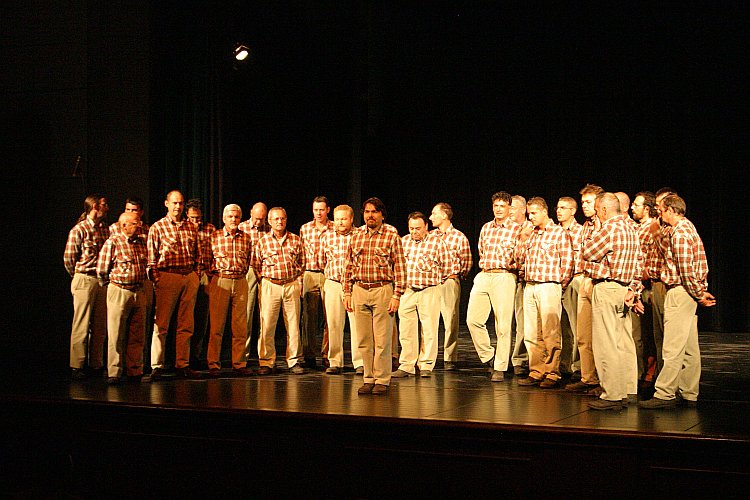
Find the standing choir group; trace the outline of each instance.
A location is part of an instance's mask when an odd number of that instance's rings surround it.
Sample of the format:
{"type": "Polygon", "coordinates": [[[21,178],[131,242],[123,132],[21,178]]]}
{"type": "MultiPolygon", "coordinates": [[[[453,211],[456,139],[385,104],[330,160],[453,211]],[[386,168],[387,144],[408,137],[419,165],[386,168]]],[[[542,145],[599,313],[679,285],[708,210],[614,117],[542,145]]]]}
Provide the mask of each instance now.
{"type": "MultiPolygon", "coordinates": [[[[172,190],[166,197],[167,215],[149,228],[142,220],[143,201],[129,198],[117,223],[107,227],[104,222],[108,209],[106,198],[96,193],[86,198],[79,222],[70,230],[64,254],[65,268],[71,276],[74,312],[69,356],[73,380],[105,372],[109,384],[142,380],[147,333],[153,332],[150,348],[151,382],[167,376],[166,350],[171,321],[175,318],[174,374],[179,378],[221,377],[221,340],[230,313],[232,375],[239,376],[273,374],[276,364],[275,332],[280,311],[287,335],[285,359],[291,375],[315,368],[320,353],[326,374],[341,375],[344,365],[344,330],[348,318],[353,368],[364,380],[357,394],[387,394],[392,378],[430,377],[438,358],[438,326],[442,315],[444,326],[443,369],[456,370],[461,281],[469,276],[473,263],[468,238],[452,225],[453,209],[444,201],[435,205],[429,217],[420,211],[408,214],[408,234],[400,238],[395,227],[385,222],[387,208],[379,198],[370,198],[362,204],[363,227],[353,228],[354,210],[346,204],[331,209],[326,196],[313,199],[313,220],[303,225],[298,235],[288,231],[286,210],[255,203],[246,222],[237,204],[224,206],[221,229],[202,221],[201,203],[172,190]],[[258,370],[248,369],[255,305],[259,309],[258,370]],[[195,370],[205,361],[207,373],[195,370]]],[[[503,382],[511,365],[519,385],[556,389],[568,375],[567,391],[595,396],[587,405],[596,410],[619,410],[637,399],[638,389],[649,389],[639,407],[657,409],[697,402],[701,369],[697,324],[697,305],[712,307],[716,300],[707,290],[707,262],[703,244],[693,224],[685,217],[686,203],[670,188],[638,193],[631,204],[626,193],[609,193],[590,183],[580,191],[584,225],[574,219],[578,204],[571,196],[558,199],[555,224],[544,200],[497,192],[492,197],[493,219],[481,228],[478,245],[479,267],[470,292],[466,320],[475,349],[492,382],[503,382]],[[497,342],[493,348],[487,324],[492,311],[497,342]]]]}

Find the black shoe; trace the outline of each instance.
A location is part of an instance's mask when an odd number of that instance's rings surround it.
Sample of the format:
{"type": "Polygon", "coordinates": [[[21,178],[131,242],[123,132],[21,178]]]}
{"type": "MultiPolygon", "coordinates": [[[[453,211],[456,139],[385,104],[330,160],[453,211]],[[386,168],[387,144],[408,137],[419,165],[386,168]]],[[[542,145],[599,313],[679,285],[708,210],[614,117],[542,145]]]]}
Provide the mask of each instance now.
{"type": "Polygon", "coordinates": [[[524,366],[520,365],[518,366],[514,366],[513,368],[514,376],[521,378],[523,377],[527,377],[529,373],[529,369],[524,366]]]}
{"type": "Polygon", "coordinates": [[[289,372],[294,375],[300,375],[305,373],[306,371],[300,364],[296,364],[290,368],[289,372]]]}
{"type": "Polygon", "coordinates": [[[159,381],[164,379],[165,375],[164,369],[160,368],[154,368],[151,373],[151,374],[148,381],[153,382],[159,381]]]}
{"type": "Polygon", "coordinates": [[[444,370],[447,371],[453,371],[457,370],[457,363],[455,362],[449,361],[445,361],[444,364],[444,370]]]}
{"type": "Polygon", "coordinates": [[[641,401],[637,404],[639,408],[648,409],[675,409],[678,405],[677,399],[665,400],[654,397],[654,398],[645,401],[641,401]]]}
{"type": "Polygon", "coordinates": [[[188,367],[180,368],[175,370],[176,378],[180,379],[195,380],[203,378],[201,373],[193,370],[188,367]]]}
{"type": "Polygon", "coordinates": [[[127,377],[127,381],[128,383],[139,384],[141,383],[143,376],[142,374],[138,375],[128,375],[127,377]]]}
{"type": "Polygon", "coordinates": [[[312,370],[316,370],[317,368],[317,361],[315,357],[305,357],[304,360],[304,366],[308,369],[312,370]]]}
{"type": "Polygon", "coordinates": [[[120,377],[108,377],[107,380],[107,384],[110,385],[119,385],[121,381],[120,377]]]}
{"type": "Polygon", "coordinates": [[[255,373],[252,369],[245,367],[241,367],[243,368],[233,368],[232,373],[233,377],[249,377],[254,375],[255,373]]]}
{"type": "Polygon", "coordinates": [[[105,369],[106,368],[102,367],[101,368],[91,369],[89,369],[89,374],[88,372],[89,377],[94,378],[104,378],[106,375],[105,369]]]}
{"type": "Polygon", "coordinates": [[[71,379],[75,381],[79,381],[84,380],[88,377],[86,373],[83,369],[75,368],[71,368],[71,379]]]}
{"type": "Polygon", "coordinates": [[[587,402],[587,406],[590,408],[596,410],[605,411],[609,410],[618,411],[623,409],[623,405],[621,401],[613,401],[601,399],[595,399],[597,400],[587,402]]]}
{"type": "Polygon", "coordinates": [[[211,378],[220,378],[222,374],[221,375],[221,370],[218,368],[212,368],[208,370],[208,376],[211,378]]]}
{"type": "Polygon", "coordinates": [[[495,371],[494,368],[494,356],[493,358],[483,364],[487,367],[489,373],[491,374],[495,371]]]}
{"type": "Polygon", "coordinates": [[[338,375],[342,373],[342,371],[341,367],[328,367],[325,371],[326,374],[331,375],[338,375]]]}
{"type": "Polygon", "coordinates": [[[266,366],[260,366],[256,373],[260,376],[271,375],[273,372],[273,368],[266,366]]]}

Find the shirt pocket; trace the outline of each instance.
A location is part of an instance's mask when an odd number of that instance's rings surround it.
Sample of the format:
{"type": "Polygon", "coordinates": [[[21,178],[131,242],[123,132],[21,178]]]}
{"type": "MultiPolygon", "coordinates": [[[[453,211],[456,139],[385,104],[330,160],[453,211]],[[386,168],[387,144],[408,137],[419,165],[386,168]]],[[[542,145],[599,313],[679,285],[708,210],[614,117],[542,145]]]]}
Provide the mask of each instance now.
{"type": "Polygon", "coordinates": [[[164,255],[173,254],[178,254],[178,242],[176,238],[170,237],[163,237],[162,240],[162,252],[164,255]]]}
{"type": "Polygon", "coordinates": [[[225,270],[229,269],[229,258],[227,254],[223,252],[215,252],[214,255],[215,265],[217,269],[221,270],[225,270]]]}
{"type": "Polygon", "coordinates": [[[88,240],[84,240],[82,244],[82,256],[87,260],[97,257],[98,253],[98,245],[93,241],[88,240]]]}
{"type": "Polygon", "coordinates": [[[426,255],[423,255],[418,258],[416,265],[417,270],[421,272],[431,272],[434,267],[433,261],[426,255]]]}
{"type": "Polygon", "coordinates": [[[268,251],[263,253],[262,258],[262,264],[266,266],[277,266],[279,258],[277,251],[268,251]]]}
{"type": "Polygon", "coordinates": [[[131,257],[125,256],[119,256],[116,260],[116,264],[118,272],[125,275],[129,274],[132,270],[133,266],[133,262],[131,257]]]}
{"type": "Polygon", "coordinates": [[[374,257],[374,262],[376,266],[381,267],[388,267],[389,263],[388,259],[389,253],[385,250],[376,248],[373,255],[374,257]]]}

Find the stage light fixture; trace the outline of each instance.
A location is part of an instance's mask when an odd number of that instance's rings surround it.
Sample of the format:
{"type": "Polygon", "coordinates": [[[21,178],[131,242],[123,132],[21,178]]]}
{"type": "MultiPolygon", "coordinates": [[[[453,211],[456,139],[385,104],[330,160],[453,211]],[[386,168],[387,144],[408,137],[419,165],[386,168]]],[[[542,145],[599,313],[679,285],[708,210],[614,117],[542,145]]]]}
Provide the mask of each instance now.
{"type": "Polygon", "coordinates": [[[249,54],[249,48],[242,44],[237,44],[234,50],[235,59],[239,61],[243,61],[248,58],[249,54]]]}

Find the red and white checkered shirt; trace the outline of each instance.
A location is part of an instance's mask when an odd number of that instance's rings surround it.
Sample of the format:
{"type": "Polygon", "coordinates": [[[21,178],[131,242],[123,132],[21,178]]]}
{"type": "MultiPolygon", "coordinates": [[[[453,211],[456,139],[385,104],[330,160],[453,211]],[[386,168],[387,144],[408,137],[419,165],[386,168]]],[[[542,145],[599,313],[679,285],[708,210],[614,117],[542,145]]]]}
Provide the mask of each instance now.
{"type": "Polygon", "coordinates": [[[97,274],[100,281],[105,282],[110,281],[127,288],[141,286],[147,276],[146,269],[148,254],[146,242],[140,235],[134,234],[131,238],[122,234],[118,234],[110,237],[105,243],[99,255],[97,266],[97,274]]]}
{"type": "MultiPolygon", "coordinates": [[[[583,258],[582,251],[588,245],[594,231],[594,223],[593,219],[586,219],[579,234],[578,241],[578,245],[579,251],[575,266],[575,273],[591,272],[592,263],[583,258]]],[[[574,241],[574,248],[576,247],[576,243],[574,241]]]]}
{"type": "Polygon", "coordinates": [[[516,250],[516,255],[519,265],[523,267],[524,273],[524,279],[528,282],[537,282],[541,283],[550,282],[560,283],[564,289],[568,284],[573,275],[574,267],[574,256],[573,247],[567,231],[550,220],[544,228],[535,227],[527,240],[519,244],[516,250]]]}
{"type": "Polygon", "coordinates": [[[584,226],[578,223],[574,218],[568,228],[563,228],[567,233],[571,242],[574,255],[574,275],[584,271],[583,269],[579,269],[579,263],[582,259],[580,255],[581,251],[581,242],[584,226]]]}
{"type": "Polygon", "coordinates": [[[170,217],[166,216],[153,224],[149,230],[147,243],[148,249],[148,268],[152,270],[166,271],[175,270],[183,271],[188,270],[199,270],[201,257],[196,226],[185,218],[178,222],[173,221],[170,217]]]}
{"type": "Polygon", "coordinates": [[[405,289],[406,272],[404,255],[400,237],[394,227],[383,223],[377,230],[371,231],[365,227],[353,233],[347,256],[346,269],[344,276],[343,288],[345,294],[351,294],[353,283],[360,281],[365,283],[386,282],[392,282],[394,286],[394,297],[400,297],[405,289]]]}
{"type": "Polygon", "coordinates": [[[319,260],[323,263],[325,277],[334,281],[341,282],[345,271],[346,260],[351,239],[354,232],[359,231],[359,229],[353,229],[345,234],[340,234],[335,231],[327,231],[323,236],[321,240],[319,260]]]}
{"type": "Polygon", "coordinates": [[[487,223],[483,226],[480,232],[478,245],[479,257],[479,267],[483,270],[498,269],[514,270],[518,268],[514,258],[514,251],[517,244],[522,226],[508,218],[506,219],[498,225],[494,220],[487,223]]]}
{"type": "Polygon", "coordinates": [[[432,230],[430,234],[440,237],[447,245],[454,261],[454,266],[457,265],[459,270],[458,273],[460,277],[465,279],[470,271],[473,263],[469,240],[462,232],[458,230],[451,224],[444,233],[439,228],[432,230]]]}
{"type": "Polygon", "coordinates": [[[103,221],[96,223],[87,216],[85,219],[75,225],[70,231],[66,243],[64,254],[64,265],[67,272],[72,276],[76,273],[95,274],[99,252],[109,236],[108,228],[103,221]]]}
{"type": "Polygon", "coordinates": [[[306,270],[315,271],[322,271],[326,265],[321,260],[322,255],[320,251],[321,239],[327,234],[334,231],[333,222],[329,220],[327,226],[320,230],[316,225],[314,220],[303,225],[300,230],[300,237],[302,240],[305,253],[306,270]]]}
{"type": "Polygon", "coordinates": [[[238,229],[244,232],[250,236],[251,242],[253,249],[260,239],[260,238],[270,231],[270,228],[264,225],[258,228],[253,227],[251,220],[247,220],[242,222],[238,225],[238,229]]]}
{"type": "Polygon", "coordinates": [[[402,236],[402,244],[406,267],[406,287],[420,289],[441,284],[451,275],[456,275],[459,271],[458,262],[453,257],[447,244],[438,235],[428,234],[421,240],[417,241],[410,235],[402,236]]]}
{"type": "Polygon", "coordinates": [[[198,237],[198,242],[200,254],[202,256],[201,265],[201,270],[206,272],[211,264],[210,258],[207,257],[210,250],[211,241],[210,240],[211,235],[216,231],[216,227],[210,223],[202,222],[196,226],[198,237]]]}
{"type": "Polygon", "coordinates": [[[648,276],[653,280],[661,280],[661,274],[664,267],[667,256],[671,257],[671,252],[670,243],[672,232],[672,227],[664,223],[661,223],[659,235],[655,236],[651,235],[652,244],[646,262],[648,276]]]}
{"type": "Polygon", "coordinates": [[[648,270],[648,266],[650,255],[653,250],[652,247],[654,243],[650,233],[650,227],[653,221],[651,217],[640,222],[637,227],[637,232],[639,239],[643,267],[642,271],[644,280],[649,278],[648,270]]]}
{"type": "Polygon", "coordinates": [[[707,280],[708,270],[707,259],[703,243],[693,223],[686,218],[682,218],[673,228],[670,243],[670,251],[665,256],[665,264],[662,268],[661,279],[667,286],[678,285],[683,285],[686,291],[696,300],[700,300],[708,287],[707,280]]]}
{"type": "Polygon", "coordinates": [[[242,231],[238,230],[233,234],[223,228],[214,232],[210,237],[207,257],[208,273],[215,275],[219,275],[223,277],[240,278],[244,278],[246,275],[252,260],[252,249],[250,237],[242,231]]]}
{"type": "Polygon", "coordinates": [[[582,256],[591,266],[590,270],[592,279],[611,279],[631,286],[635,292],[640,292],[640,282],[642,261],[638,236],[633,227],[625,215],[617,215],[603,222],[600,230],[594,233],[585,242],[582,252],[582,256]]]}
{"type": "Polygon", "coordinates": [[[258,242],[253,251],[253,265],[258,276],[282,280],[290,280],[296,278],[301,282],[305,264],[305,256],[300,237],[287,231],[282,238],[277,238],[273,232],[266,233],[258,242]]]}

